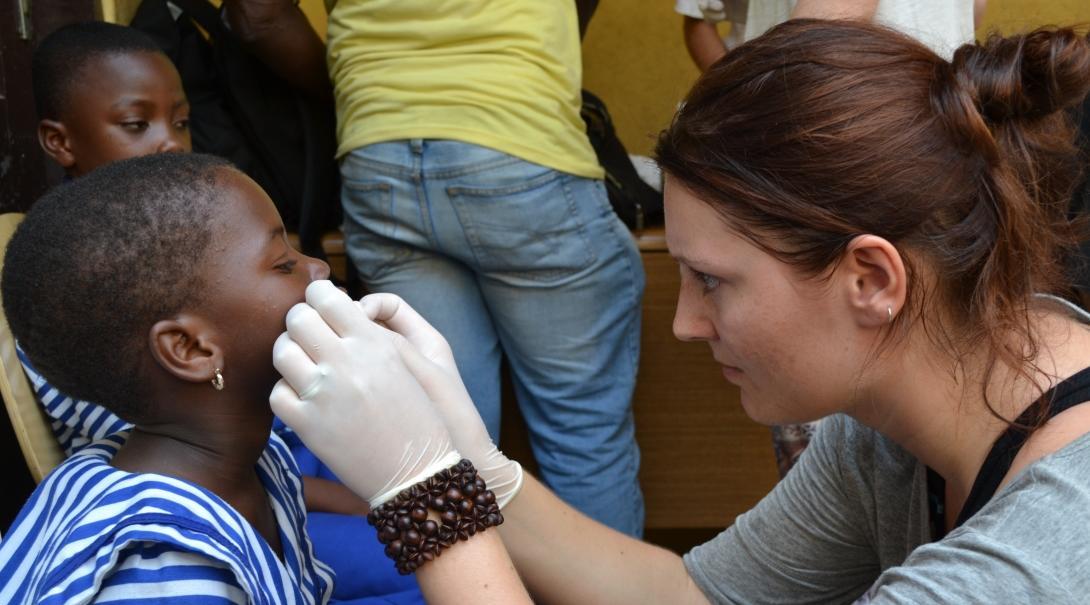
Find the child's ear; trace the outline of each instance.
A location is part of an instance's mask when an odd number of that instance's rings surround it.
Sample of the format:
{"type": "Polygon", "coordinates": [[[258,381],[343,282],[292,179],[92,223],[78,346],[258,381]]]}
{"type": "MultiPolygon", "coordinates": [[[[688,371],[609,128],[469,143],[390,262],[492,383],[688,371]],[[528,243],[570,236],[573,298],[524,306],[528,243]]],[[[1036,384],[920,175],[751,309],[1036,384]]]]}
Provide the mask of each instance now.
{"type": "Polygon", "coordinates": [[[193,382],[209,382],[214,379],[216,370],[223,368],[223,352],[215,342],[214,329],[208,323],[198,318],[183,314],[174,319],[159,321],[152,326],[149,333],[149,343],[152,356],[164,370],[183,380],[193,382]]]}
{"type": "Polygon", "coordinates": [[[66,127],[60,121],[44,119],[39,122],[37,133],[40,145],[45,152],[66,170],[70,169],[75,164],[76,159],[72,151],[66,127]]]}

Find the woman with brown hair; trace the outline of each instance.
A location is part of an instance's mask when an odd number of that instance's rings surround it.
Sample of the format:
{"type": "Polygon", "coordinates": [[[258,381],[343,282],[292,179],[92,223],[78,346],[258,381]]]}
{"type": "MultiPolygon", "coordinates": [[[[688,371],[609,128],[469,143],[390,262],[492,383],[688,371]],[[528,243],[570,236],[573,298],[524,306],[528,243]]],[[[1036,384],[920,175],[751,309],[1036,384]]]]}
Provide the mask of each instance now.
{"type": "Polygon", "coordinates": [[[293,309],[275,355],[284,379],[272,395],[273,408],[371,505],[389,556],[416,573],[428,601],[514,602],[530,593],[543,602],[721,603],[1077,603],[1090,593],[1090,405],[1090,331],[1065,308],[1042,296],[1063,290],[1062,268],[1076,238],[1065,211],[1077,170],[1072,129],[1063,110],[1082,99],[1090,86],[1090,43],[1071,29],[1047,30],[960,48],[949,63],[915,41],[879,26],[845,22],[791,21],[738,48],[701,78],[657,145],[665,174],[667,241],[684,274],[673,329],[681,339],[705,341],[751,417],[765,424],[799,422],[828,416],[797,468],[749,513],[683,558],[605,529],[569,509],[494,447],[473,411],[443,339],[397,297],[376,294],[357,305],[322,281],[310,286],[306,303],[293,309]],[[470,460],[492,493],[482,493],[469,469],[445,470],[454,451],[470,460]],[[442,492],[455,476],[464,489],[442,492]]]}

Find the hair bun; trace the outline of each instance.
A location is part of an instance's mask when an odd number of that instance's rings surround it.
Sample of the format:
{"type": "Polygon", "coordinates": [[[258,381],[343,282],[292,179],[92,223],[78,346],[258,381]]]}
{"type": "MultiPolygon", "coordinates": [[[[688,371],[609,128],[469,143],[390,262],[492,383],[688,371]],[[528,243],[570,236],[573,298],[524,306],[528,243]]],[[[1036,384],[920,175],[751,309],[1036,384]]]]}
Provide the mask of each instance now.
{"type": "Polygon", "coordinates": [[[993,124],[1011,120],[1035,119],[1047,116],[1083,100],[1090,89],[1090,42],[1071,28],[1041,28],[1029,33],[1004,38],[994,33],[982,44],[967,44],[958,49],[951,60],[951,71],[957,82],[967,89],[981,115],[993,124]]]}

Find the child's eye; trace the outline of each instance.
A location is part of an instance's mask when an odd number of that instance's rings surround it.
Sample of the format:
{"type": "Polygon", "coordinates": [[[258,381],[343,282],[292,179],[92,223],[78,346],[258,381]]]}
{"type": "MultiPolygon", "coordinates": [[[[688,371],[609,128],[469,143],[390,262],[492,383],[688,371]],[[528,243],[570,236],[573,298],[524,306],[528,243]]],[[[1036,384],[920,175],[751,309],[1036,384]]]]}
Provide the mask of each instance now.
{"type": "Polygon", "coordinates": [[[129,131],[136,132],[143,132],[148,128],[149,124],[147,121],[141,120],[132,120],[130,121],[126,121],[121,123],[122,128],[129,131]]]}
{"type": "Polygon", "coordinates": [[[175,122],[174,127],[179,130],[188,130],[190,125],[190,121],[187,117],[186,119],[179,120],[175,122]]]}
{"type": "Polygon", "coordinates": [[[296,260],[291,260],[284,263],[277,265],[275,268],[279,271],[286,274],[291,274],[296,266],[297,262],[296,260]]]}

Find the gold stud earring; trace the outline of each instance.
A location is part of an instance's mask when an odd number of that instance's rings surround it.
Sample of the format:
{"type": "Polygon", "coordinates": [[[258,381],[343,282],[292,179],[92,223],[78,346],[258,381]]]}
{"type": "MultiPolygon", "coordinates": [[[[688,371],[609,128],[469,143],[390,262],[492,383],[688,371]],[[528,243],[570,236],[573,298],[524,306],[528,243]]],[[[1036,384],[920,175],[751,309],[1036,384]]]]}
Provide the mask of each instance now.
{"type": "Polygon", "coordinates": [[[215,368],[214,372],[214,376],[211,382],[212,386],[218,391],[222,391],[224,387],[224,378],[222,373],[219,368],[215,368]]]}

